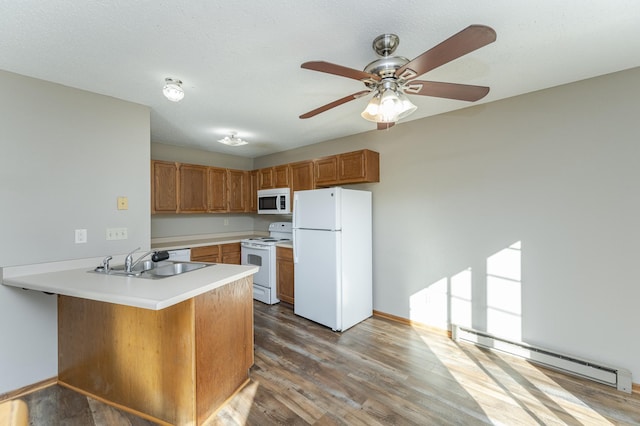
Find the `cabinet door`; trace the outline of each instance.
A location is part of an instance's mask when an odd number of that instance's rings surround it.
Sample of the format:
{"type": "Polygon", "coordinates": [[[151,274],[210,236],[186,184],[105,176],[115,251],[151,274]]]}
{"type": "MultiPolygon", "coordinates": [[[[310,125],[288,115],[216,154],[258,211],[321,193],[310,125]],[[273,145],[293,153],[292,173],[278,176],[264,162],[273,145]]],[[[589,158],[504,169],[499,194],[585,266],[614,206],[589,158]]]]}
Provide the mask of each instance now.
{"type": "Polygon", "coordinates": [[[191,249],[191,255],[190,257],[191,261],[205,262],[220,263],[220,245],[212,245],[208,246],[195,247],[191,249]]]}
{"type": "Polygon", "coordinates": [[[227,185],[227,170],[222,168],[208,167],[208,190],[209,188],[208,209],[209,212],[228,212],[227,185]]]}
{"type": "Polygon", "coordinates": [[[287,303],[294,304],[294,267],[292,249],[283,247],[276,247],[276,267],[277,297],[282,301],[287,303]]]}
{"type": "Polygon", "coordinates": [[[245,212],[257,212],[257,200],[258,178],[258,173],[255,169],[254,171],[246,171],[244,175],[245,185],[245,212]]]}
{"type": "Polygon", "coordinates": [[[245,192],[245,172],[240,170],[228,170],[228,196],[229,212],[244,212],[246,199],[245,192]]]}
{"type": "Polygon", "coordinates": [[[151,164],[151,172],[152,176],[151,185],[151,195],[152,203],[151,210],[152,214],[159,213],[177,213],[177,165],[173,162],[154,161],[151,164]]]}
{"type": "Polygon", "coordinates": [[[241,265],[241,248],[240,243],[229,243],[221,245],[221,249],[222,263],[228,264],[232,264],[241,265]]]}
{"type": "Polygon", "coordinates": [[[258,189],[268,189],[275,188],[275,182],[274,177],[273,168],[269,168],[259,169],[258,172],[258,189]]]}
{"type": "Polygon", "coordinates": [[[377,152],[366,150],[352,152],[338,155],[338,179],[340,183],[375,182],[379,182],[379,155],[377,152]]]}
{"type": "Polygon", "coordinates": [[[313,161],[305,161],[302,162],[290,164],[291,174],[291,186],[292,191],[307,190],[314,189],[314,166],[313,161]]]}
{"type": "Polygon", "coordinates": [[[288,164],[284,165],[273,167],[274,183],[275,188],[286,188],[290,187],[290,169],[288,164]]]}
{"type": "Polygon", "coordinates": [[[290,164],[291,176],[291,195],[290,199],[292,204],[291,208],[293,209],[294,198],[293,195],[295,191],[306,190],[310,190],[315,188],[314,183],[314,165],[313,161],[305,161],[302,162],[290,164]]]}
{"type": "Polygon", "coordinates": [[[179,199],[178,206],[179,212],[194,213],[201,213],[207,211],[207,167],[188,164],[179,164],[179,199]]]}
{"type": "Polygon", "coordinates": [[[338,160],[337,156],[330,156],[315,161],[315,186],[324,186],[334,184],[338,182],[338,160]]]}

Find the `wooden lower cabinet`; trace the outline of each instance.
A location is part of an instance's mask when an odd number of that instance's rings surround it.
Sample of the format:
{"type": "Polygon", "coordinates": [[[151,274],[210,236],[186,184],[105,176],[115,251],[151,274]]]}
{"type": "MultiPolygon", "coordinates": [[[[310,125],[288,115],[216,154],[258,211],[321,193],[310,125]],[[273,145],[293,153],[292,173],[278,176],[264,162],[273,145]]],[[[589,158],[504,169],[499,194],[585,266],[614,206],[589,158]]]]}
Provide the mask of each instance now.
{"type": "Polygon", "coordinates": [[[293,251],[291,248],[281,247],[276,247],[276,266],[277,298],[286,303],[294,304],[294,272],[293,251]]]}
{"type": "Polygon", "coordinates": [[[58,379],[60,384],[151,420],[171,425],[202,424],[231,396],[249,380],[248,372],[253,362],[253,318],[252,277],[246,277],[167,308],[157,311],[66,296],[58,296],[58,379]]]}
{"type": "Polygon", "coordinates": [[[191,261],[206,262],[216,263],[235,264],[239,265],[241,262],[241,250],[240,243],[229,243],[225,244],[195,247],[191,249],[191,261]]]}
{"type": "Polygon", "coordinates": [[[219,245],[213,245],[209,246],[204,246],[191,248],[191,253],[190,257],[191,261],[203,262],[220,263],[220,254],[219,245]]]}
{"type": "Polygon", "coordinates": [[[221,257],[222,259],[222,263],[228,264],[232,264],[241,265],[241,247],[240,243],[227,243],[229,244],[224,244],[220,246],[221,257]]]}

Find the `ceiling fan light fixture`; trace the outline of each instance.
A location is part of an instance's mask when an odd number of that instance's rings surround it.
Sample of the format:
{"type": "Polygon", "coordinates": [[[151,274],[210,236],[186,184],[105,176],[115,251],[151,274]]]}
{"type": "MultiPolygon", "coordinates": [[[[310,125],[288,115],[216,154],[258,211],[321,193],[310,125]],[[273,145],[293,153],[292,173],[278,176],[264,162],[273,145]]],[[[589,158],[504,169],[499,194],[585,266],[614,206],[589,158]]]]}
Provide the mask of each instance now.
{"type": "Polygon", "coordinates": [[[169,78],[165,78],[165,84],[163,88],[163,94],[168,100],[173,102],[177,102],[181,101],[184,97],[184,91],[182,87],[182,81],[177,79],[169,78]]]}
{"type": "Polygon", "coordinates": [[[413,113],[417,108],[406,96],[394,87],[384,87],[381,92],[378,90],[361,115],[366,120],[378,123],[393,123],[413,113]]]}
{"type": "Polygon", "coordinates": [[[381,97],[379,92],[376,92],[375,94],[368,104],[365,109],[361,114],[363,118],[369,121],[376,121],[376,118],[379,112],[380,106],[380,99],[381,97]]]}
{"type": "Polygon", "coordinates": [[[417,110],[417,106],[416,106],[410,101],[408,97],[401,92],[397,92],[398,99],[400,100],[400,111],[397,117],[398,120],[402,119],[408,116],[417,110]]]}
{"type": "Polygon", "coordinates": [[[248,144],[248,142],[236,136],[236,133],[231,133],[230,136],[226,136],[223,138],[218,140],[220,143],[231,146],[240,146],[248,144]]]}

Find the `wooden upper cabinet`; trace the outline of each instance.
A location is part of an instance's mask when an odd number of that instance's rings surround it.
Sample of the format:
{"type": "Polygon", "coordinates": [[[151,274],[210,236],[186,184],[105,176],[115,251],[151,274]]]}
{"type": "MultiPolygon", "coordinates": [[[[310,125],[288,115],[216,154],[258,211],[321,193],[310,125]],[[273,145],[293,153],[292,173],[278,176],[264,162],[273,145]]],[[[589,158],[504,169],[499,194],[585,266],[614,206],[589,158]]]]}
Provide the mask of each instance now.
{"type": "Polygon", "coordinates": [[[315,165],[315,183],[316,187],[355,183],[364,183],[379,182],[379,153],[368,150],[357,151],[341,154],[316,160],[315,165]]]}
{"type": "Polygon", "coordinates": [[[245,208],[246,198],[245,194],[246,188],[245,172],[240,170],[227,170],[228,178],[228,212],[244,212],[245,208]]]}
{"type": "Polygon", "coordinates": [[[338,155],[338,180],[342,183],[379,182],[379,153],[368,150],[362,150],[338,155]]]}
{"type": "Polygon", "coordinates": [[[261,189],[282,188],[290,188],[292,196],[295,191],[347,184],[379,182],[379,153],[367,149],[311,160],[292,163],[250,171],[236,170],[216,167],[152,160],[151,173],[151,214],[166,213],[194,213],[257,212],[257,191],[261,189]]]}
{"type": "Polygon", "coordinates": [[[229,207],[228,208],[227,173],[227,169],[212,167],[208,167],[208,212],[227,212],[229,207]]]}
{"type": "Polygon", "coordinates": [[[304,161],[302,162],[294,163],[290,164],[291,176],[291,184],[290,186],[293,191],[314,189],[314,161],[304,161]]]}
{"type": "Polygon", "coordinates": [[[274,188],[286,188],[290,187],[290,169],[289,164],[281,165],[273,168],[274,182],[274,188]]]}
{"type": "Polygon", "coordinates": [[[245,188],[245,212],[257,212],[257,201],[258,179],[258,170],[244,172],[245,188]]]}
{"type": "Polygon", "coordinates": [[[315,161],[315,174],[314,179],[316,187],[327,186],[327,185],[336,184],[338,181],[338,155],[335,156],[327,157],[319,159],[315,161]]]}
{"type": "Polygon", "coordinates": [[[270,168],[265,168],[257,170],[258,184],[258,189],[268,189],[275,188],[275,181],[274,177],[273,168],[269,167],[270,168]]]}
{"type": "Polygon", "coordinates": [[[182,213],[202,213],[207,211],[207,167],[203,166],[187,164],[179,164],[178,169],[179,174],[178,179],[179,184],[178,199],[178,211],[182,213]]]}
{"type": "Polygon", "coordinates": [[[151,164],[151,172],[152,176],[151,183],[151,197],[152,201],[151,214],[164,213],[176,213],[178,197],[177,188],[177,166],[175,162],[154,161],[151,164]]]}
{"type": "Polygon", "coordinates": [[[302,162],[294,163],[290,164],[291,178],[291,197],[292,209],[294,201],[293,195],[295,191],[315,189],[314,178],[314,161],[304,161],[302,162]]]}

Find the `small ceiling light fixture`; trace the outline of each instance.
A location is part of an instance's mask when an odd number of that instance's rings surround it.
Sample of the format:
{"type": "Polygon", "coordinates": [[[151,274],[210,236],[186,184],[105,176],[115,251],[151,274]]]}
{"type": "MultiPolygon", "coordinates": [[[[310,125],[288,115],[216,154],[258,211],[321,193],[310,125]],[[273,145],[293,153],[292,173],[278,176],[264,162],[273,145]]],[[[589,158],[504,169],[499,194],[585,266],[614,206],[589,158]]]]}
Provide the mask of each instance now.
{"type": "Polygon", "coordinates": [[[174,102],[178,102],[184,98],[184,91],[182,87],[182,81],[178,79],[169,78],[165,78],[165,84],[163,88],[163,93],[166,98],[170,101],[174,102]]]}
{"type": "Polygon", "coordinates": [[[237,137],[235,132],[230,132],[230,136],[226,136],[222,139],[219,139],[218,142],[231,146],[239,146],[248,144],[248,142],[242,139],[237,137]]]}

